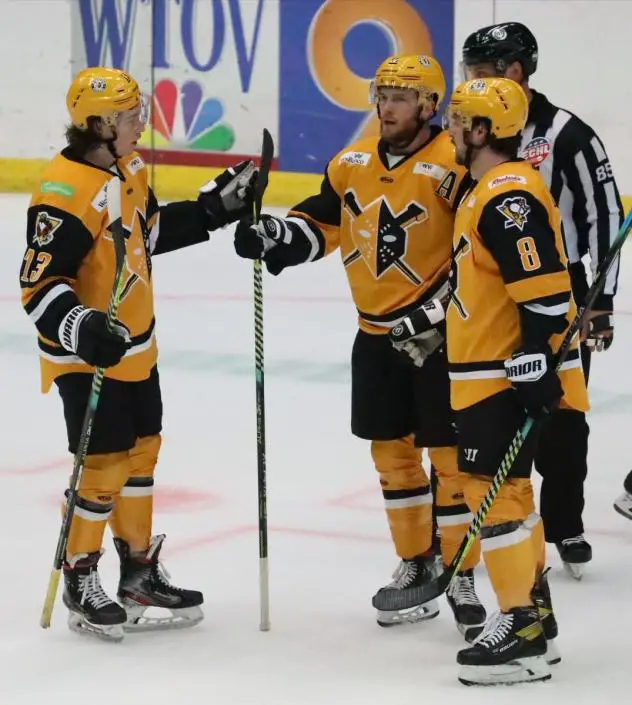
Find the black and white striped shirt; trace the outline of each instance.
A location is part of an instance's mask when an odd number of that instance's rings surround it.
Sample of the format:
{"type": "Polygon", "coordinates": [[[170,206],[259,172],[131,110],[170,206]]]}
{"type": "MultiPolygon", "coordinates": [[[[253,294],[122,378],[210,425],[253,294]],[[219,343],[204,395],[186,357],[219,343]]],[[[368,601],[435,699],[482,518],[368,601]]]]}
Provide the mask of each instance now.
{"type": "MultiPolygon", "coordinates": [[[[568,257],[572,266],[589,252],[593,278],[616,236],[623,219],[623,207],[605,148],[593,129],[572,113],[551,104],[543,94],[533,91],[533,97],[530,104],[527,124],[523,132],[520,156],[531,162],[540,172],[548,186],[561,214],[568,257]]],[[[612,300],[617,291],[618,261],[610,271],[602,293],[595,305],[595,310],[612,310],[612,300]]]]}

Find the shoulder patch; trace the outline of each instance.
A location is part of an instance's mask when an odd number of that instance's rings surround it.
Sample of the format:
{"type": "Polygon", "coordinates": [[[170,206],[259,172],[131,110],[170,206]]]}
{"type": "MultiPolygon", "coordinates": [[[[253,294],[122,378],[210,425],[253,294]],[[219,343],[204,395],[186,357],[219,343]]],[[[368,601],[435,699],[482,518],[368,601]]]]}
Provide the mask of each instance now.
{"type": "Polygon", "coordinates": [[[132,176],[145,167],[145,163],[140,156],[136,156],[125,166],[128,171],[132,176]]]}
{"type": "Polygon", "coordinates": [[[341,155],[338,161],[338,164],[342,164],[345,163],[354,166],[367,166],[369,163],[372,156],[372,153],[350,151],[345,153],[341,155]]]}
{"type": "Polygon", "coordinates": [[[107,206],[106,184],[104,184],[91,202],[91,206],[98,212],[103,212],[107,206]]]}
{"type": "Polygon", "coordinates": [[[35,232],[33,236],[34,243],[41,247],[48,245],[54,239],[54,234],[63,223],[63,219],[51,216],[46,211],[41,211],[37,213],[35,224],[35,232]]]}
{"type": "Polygon", "coordinates": [[[40,193],[53,193],[70,199],[75,194],[75,188],[69,184],[61,182],[47,180],[40,183],[40,193]]]}
{"type": "Polygon", "coordinates": [[[416,162],[412,172],[415,174],[422,174],[437,179],[442,179],[448,171],[444,168],[435,164],[427,162],[416,162]]]}
{"type": "Polygon", "coordinates": [[[551,151],[551,143],[544,137],[537,137],[530,140],[524,147],[519,154],[519,156],[531,164],[534,168],[538,168],[542,162],[546,160],[551,151]]]}
{"type": "Polygon", "coordinates": [[[505,218],[504,225],[505,229],[515,227],[522,231],[528,219],[528,215],[531,209],[525,197],[521,196],[510,197],[505,198],[501,204],[495,207],[505,218]]]}
{"type": "Polygon", "coordinates": [[[508,183],[517,183],[526,184],[527,180],[525,177],[517,175],[511,174],[507,174],[495,178],[491,180],[488,184],[488,189],[493,189],[508,183]]]}

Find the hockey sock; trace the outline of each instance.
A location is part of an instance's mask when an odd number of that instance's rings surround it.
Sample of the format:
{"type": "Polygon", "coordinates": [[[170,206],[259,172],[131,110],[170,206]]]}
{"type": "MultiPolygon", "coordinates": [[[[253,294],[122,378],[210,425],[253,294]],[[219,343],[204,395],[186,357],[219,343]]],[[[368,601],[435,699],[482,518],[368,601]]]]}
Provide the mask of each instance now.
{"type": "Polygon", "coordinates": [[[154,472],[161,443],[161,435],[154,435],[138,439],[135,445],[129,452],[129,474],[110,517],[110,526],[115,537],[123,539],[130,547],[132,553],[148,551],[152,528],[154,472]]]}
{"type": "MultiPolygon", "coordinates": [[[[437,476],[436,518],[440,533],[442,561],[448,566],[453,560],[473,517],[465,500],[464,491],[464,486],[468,476],[458,470],[456,447],[429,448],[429,456],[437,476]]],[[[480,540],[477,538],[462,564],[462,570],[467,570],[475,567],[480,562],[480,540]]]]}
{"type": "Polygon", "coordinates": [[[374,463],[379,475],[390,529],[397,555],[403,559],[409,559],[430,550],[432,541],[432,497],[429,480],[421,465],[421,449],[415,448],[412,435],[404,438],[388,441],[371,441],[371,451],[374,463]]]}

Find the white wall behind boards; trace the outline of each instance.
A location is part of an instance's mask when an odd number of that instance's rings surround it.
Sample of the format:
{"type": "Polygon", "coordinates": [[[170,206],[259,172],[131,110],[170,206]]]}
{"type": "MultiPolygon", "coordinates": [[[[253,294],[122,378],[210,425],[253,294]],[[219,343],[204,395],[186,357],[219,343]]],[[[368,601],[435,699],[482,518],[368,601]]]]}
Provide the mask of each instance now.
{"type": "MultiPolygon", "coordinates": [[[[594,127],[604,141],[622,192],[632,196],[632,168],[629,158],[632,153],[632,83],[629,76],[629,28],[632,24],[632,2],[625,0],[455,0],[455,69],[458,69],[461,43],[469,33],[484,25],[497,21],[517,20],[525,23],[533,30],[540,44],[540,64],[532,82],[533,87],[545,93],[555,103],[575,112],[594,127]]],[[[0,66],[0,157],[49,157],[63,144],[63,130],[66,119],[64,97],[70,77],[70,3],[77,0],[0,0],[0,66]]]]}

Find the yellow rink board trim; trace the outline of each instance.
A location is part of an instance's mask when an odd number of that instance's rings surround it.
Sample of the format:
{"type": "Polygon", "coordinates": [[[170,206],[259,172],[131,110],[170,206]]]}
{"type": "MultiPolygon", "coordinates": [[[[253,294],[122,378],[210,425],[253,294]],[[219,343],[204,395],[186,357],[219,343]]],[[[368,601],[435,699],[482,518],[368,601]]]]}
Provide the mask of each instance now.
{"type": "MultiPolygon", "coordinates": [[[[153,167],[154,177],[154,189],[159,200],[189,200],[197,198],[198,190],[202,185],[222,172],[220,168],[157,165],[153,167]]],[[[305,198],[319,192],[323,175],[274,171],[270,173],[269,182],[264,199],[265,205],[286,207],[297,204],[305,198]]],[[[42,172],[49,160],[0,158],[0,192],[32,192],[37,186],[42,172]]]]}
{"type": "MultiPolygon", "coordinates": [[[[157,165],[153,167],[156,196],[162,200],[178,200],[195,199],[200,186],[221,173],[222,169],[201,167],[157,165]]],[[[264,199],[267,206],[289,207],[298,203],[309,196],[319,192],[322,178],[322,174],[313,174],[274,171],[270,173],[269,183],[264,199]]],[[[37,185],[42,171],[49,160],[33,159],[0,158],[0,192],[32,192],[37,185]]],[[[622,196],[625,213],[632,207],[632,196],[622,196]]]]}

